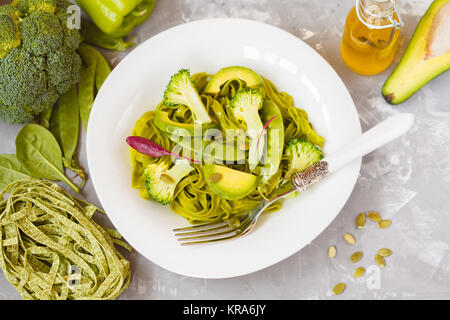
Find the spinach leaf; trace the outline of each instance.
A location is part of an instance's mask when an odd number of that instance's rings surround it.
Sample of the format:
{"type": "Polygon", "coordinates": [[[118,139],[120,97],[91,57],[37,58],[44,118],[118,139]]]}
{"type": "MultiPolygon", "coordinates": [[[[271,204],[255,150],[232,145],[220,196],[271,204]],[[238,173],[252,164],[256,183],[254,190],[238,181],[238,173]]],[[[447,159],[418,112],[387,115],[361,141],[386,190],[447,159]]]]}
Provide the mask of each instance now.
{"type": "Polygon", "coordinates": [[[14,154],[0,154],[0,190],[2,190],[8,185],[13,182],[20,180],[25,179],[32,177],[32,173],[25,168],[20,162],[14,154]]]}
{"type": "Polygon", "coordinates": [[[62,181],[64,182],[77,193],[79,192],[79,188],[65,176],[63,164],[62,153],[57,141],[50,131],[37,124],[28,124],[23,127],[18,134],[15,141],[17,158],[35,177],[43,179],[62,181]]]}

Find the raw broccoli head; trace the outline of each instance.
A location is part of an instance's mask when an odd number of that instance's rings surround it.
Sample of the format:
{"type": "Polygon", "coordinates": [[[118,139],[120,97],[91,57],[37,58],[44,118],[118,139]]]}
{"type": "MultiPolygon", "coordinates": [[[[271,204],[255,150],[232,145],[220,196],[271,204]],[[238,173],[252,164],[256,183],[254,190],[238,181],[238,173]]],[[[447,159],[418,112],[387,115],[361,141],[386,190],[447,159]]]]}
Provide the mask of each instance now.
{"type": "Polygon", "coordinates": [[[19,0],[10,5],[0,6],[0,119],[10,123],[21,124],[29,121],[50,106],[54,105],[60,96],[66,92],[71,86],[79,81],[79,71],[81,64],[81,59],[76,51],[81,41],[81,36],[79,30],[69,30],[67,26],[67,8],[71,3],[64,0],[19,0]]]}
{"type": "Polygon", "coordinates": [[[195,120],[200,123],[206,123],[211,122],[211,120],[194,85],[190,79],[190,72],[186,69],[181,69],[179,72],[172,76],[164,94],[164,104],[168,106],[173,106],[184,105],[190,108],[195,120]]]}
{"type": "Polygon", "coordinates": [[[284,154],[289,162],[289,168],[288,172],[285,177],[289,178],[294,172],[299,172],[305,170],[305,169],[323,159],[323,154],[321,150],[315,145],[311,142],[306,140],[296,139],[292,139],[288,141],[285,147],[284,154]]]}
{"type": "Polygon", "coordinates": [[[145,170],[145,182],[148,194],[152,199],[164,205],[170,204],[173,199],[176,187],[181,180],[191,172],[194,168],[185,161],[178,161],[169,171],[168,166],[164,161],[158,164],[149,164],[145,170]]]}

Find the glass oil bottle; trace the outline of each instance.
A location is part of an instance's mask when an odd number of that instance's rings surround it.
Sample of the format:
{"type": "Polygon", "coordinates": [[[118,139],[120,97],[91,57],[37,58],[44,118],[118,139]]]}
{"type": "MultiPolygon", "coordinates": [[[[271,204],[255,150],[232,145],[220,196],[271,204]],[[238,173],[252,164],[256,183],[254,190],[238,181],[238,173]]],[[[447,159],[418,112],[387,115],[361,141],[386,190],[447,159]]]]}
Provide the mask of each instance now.
{"type": "Polygon", "coordinates": [[[346,65],[355,72],[362,75],[372,75],[380,73],[390,66],[395,56],[398,46],[400,30],[403,25],[403,23],[396,7],[396,0],[356,0],[356,3],[350,12],[346,20],[345,29],[341,44],[341,55],[346,65]]]}

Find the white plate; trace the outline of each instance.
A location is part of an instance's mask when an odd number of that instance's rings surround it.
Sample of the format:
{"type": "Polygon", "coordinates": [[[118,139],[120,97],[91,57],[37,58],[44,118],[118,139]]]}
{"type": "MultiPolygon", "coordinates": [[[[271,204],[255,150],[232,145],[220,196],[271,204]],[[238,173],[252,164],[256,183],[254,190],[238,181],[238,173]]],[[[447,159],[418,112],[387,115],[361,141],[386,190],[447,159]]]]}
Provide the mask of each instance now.
{"type": "Polygon", "coordinates": [[[326,138],[325,152],[329,153],[360,135],[361,129],[355,106],[343,83],[335,72],[320,55],[302,41],[287,32],[266,24],[238,19],[216,19],[193,22],[172,28],[153,37],[134,50],[117,66],[104,84],[95,101],[89,123],[87,142],[87,150],[90,173],[99,198],[114,225],[134,248],[150,260],[168,270],[183,275],[202,278],[226,278],[247,274],[270,266],[292,255],[309,243],[329,225],[345,204],[355,184],[361,165],[360,159],[316,185],[295,200],[287,201],[282,211],[263,217],[256,230],[247,237],[226,242],[192,247],[181,247],[170,230],[175,227],[187,226],[187,222],[168,208],[139,197],[138,191],[130,187],[131,167],[128,147],[125,140],[142,114],[153,109],[162,100],[164,90],[172,75],[182,68],[189,68],[191,73],[202,72],[213,74],[223,67],[237,65],[249,67],[270,80],[281,90],[293,95],[296,105],[305,109],[318,132],[326,138]]]}

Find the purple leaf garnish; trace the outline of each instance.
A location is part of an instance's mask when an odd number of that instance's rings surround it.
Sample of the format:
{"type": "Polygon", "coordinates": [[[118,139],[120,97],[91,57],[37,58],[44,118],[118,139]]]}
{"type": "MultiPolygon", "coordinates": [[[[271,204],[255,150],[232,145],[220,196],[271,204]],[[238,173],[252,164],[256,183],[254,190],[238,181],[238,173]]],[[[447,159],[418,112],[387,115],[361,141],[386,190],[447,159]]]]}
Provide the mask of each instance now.
{"type": "Polygon", "coordinates": [[[200,162],[187,157],[182,156],[178,154],[170,152],[159,145],[148,139],[142,137],[136,136],[127,137],[126,141],[128,145],[140,153],[148,155],[157,158],[168,155],[174,156],[180,158],[186,159],[192,162],[199,163],[200,162]]]}

